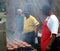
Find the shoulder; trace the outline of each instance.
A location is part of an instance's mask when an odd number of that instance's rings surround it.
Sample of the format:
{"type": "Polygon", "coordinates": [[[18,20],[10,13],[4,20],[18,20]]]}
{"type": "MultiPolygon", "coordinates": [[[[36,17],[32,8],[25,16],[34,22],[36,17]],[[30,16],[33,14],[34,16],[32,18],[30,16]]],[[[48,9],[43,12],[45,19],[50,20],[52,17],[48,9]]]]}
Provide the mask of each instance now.
{"type": "Polygon", "coordinates": [[[58,21],[58,17],[57,19],[56,15],[51,15],[50,17],[51,21],[58,21]]]}
{"type": "Polygon", "coordinates": [[[30,15],[31,20],[32,19],[36,19],[34,16],[30,15]]]}

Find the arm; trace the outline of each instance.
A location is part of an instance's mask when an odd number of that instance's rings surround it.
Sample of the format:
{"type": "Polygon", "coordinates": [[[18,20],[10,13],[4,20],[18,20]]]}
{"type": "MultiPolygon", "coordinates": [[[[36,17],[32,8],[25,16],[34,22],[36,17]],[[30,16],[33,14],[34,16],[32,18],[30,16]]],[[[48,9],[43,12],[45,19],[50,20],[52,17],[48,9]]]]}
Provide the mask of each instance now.
{"type": "Polygon", "coordinates": [[[34,24],[35,28],[35,36],[37,36],[37,34],[40,28],[40,24],[36,19],[35,17],[31,16],[33,24],[34,24]]]}
{"type": "Polygon", "coordinates": [[[40,28],[40,24],[38,24],[37,26],[36,24],[35,31],[35,36],[37,36],[37,34],[40,28]]]}
{"type": "Polygon", "coordinates": [[[50,28],[49,28],[51,32],[52,37],[51,38],[50,42],[47,47],[49,47],[49,50],[52,44],[56,38],[56,36],[58,33],[59,23],[57,19],[55,19],[57,20],[53,19],[53,16],[51,20],[52,22],[50,24],[50,28]]]}

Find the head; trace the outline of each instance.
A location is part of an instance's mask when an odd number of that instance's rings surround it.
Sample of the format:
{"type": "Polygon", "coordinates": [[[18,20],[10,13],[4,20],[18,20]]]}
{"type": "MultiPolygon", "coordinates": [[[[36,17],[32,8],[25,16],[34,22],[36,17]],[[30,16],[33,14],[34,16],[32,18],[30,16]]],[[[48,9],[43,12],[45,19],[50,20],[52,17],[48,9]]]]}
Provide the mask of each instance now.
{"type": "Polygon", "coordinates": [[[31,13],[27,12],[25,14],[26,18],[29,18],[30,14],[31,13]]]}
{"type": "Polygon", "coordinates": [[[44,5],[42,8],[42,13],[46,16],[50,16],[51,12],[51,8],[50,5],[44,5]]]}
{"type": "Polygon", "coordinates": [[[23,9],[18,9],[17,11],[18,15],[20,15],[21,16],[23,11],[21,10],[23,9]]]}

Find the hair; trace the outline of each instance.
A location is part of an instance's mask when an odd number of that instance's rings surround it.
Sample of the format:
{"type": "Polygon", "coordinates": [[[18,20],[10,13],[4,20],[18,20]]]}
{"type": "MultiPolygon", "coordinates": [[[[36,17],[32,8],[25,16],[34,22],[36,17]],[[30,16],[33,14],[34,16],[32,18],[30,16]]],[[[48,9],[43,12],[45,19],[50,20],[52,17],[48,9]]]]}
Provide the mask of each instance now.
{"type": "Polygon", "coordinates": [[[44,5],[42,8],[42,12],[45,16],[49,16],[50,15],[51,7],[50,5],[44,5]]]}
{"type": "Polygon", "coordinates": [[[18,11],[23,12],[22,9],[18,9],[17,12],[20,12],[18,11]]]}

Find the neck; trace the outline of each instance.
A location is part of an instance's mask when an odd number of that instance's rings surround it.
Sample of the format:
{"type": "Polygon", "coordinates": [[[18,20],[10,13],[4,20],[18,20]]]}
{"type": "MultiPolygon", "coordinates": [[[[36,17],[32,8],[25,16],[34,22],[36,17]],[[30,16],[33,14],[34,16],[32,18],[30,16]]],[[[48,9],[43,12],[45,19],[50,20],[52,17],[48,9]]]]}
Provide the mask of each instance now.
{"type": "Polygon", "coordinates": [[[51,13],[50,11],[50,15],[53,15],[52,11],[51,13]]]}
{"type": "Polygon", "coordinates": [[[20,13],[19,16],[22,16],[20,13]]]}

